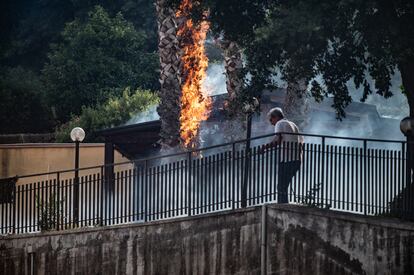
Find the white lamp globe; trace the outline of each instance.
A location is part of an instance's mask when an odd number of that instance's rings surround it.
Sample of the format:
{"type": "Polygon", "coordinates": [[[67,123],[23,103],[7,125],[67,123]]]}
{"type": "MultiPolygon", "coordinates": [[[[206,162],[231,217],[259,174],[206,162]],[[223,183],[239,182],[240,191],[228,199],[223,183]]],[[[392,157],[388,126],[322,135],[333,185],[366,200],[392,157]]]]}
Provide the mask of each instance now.
{"type": "Polygon", "coordinates": [[[409,118],[411,117],[407,117],[403,119],[400,124],[400,129],[402,133],[406,136],[413,130],[413,119],[409,118]]]}
{"type": "Polygon", "coordinates": [[[72,141],[77,142],[75,141],[82,142],[84,140],[85,136],[85,132],[82,128],[78,127],[74,127],[76,128],[73,128],[70,134],[72,141]]]}

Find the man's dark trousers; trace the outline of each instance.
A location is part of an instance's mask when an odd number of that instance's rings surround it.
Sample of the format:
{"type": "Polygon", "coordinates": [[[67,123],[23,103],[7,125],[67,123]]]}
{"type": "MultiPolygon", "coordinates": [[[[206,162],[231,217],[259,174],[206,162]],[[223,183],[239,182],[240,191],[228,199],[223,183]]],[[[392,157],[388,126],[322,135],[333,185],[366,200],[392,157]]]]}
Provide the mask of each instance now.
{"type": "Polygon", "coordinates": [[[278,203],[288,203],[288,189],[290,182],[300,168],[301,163],[298,159],[297,161],[281,162],[279,163],[278,182],[278,203]]]}

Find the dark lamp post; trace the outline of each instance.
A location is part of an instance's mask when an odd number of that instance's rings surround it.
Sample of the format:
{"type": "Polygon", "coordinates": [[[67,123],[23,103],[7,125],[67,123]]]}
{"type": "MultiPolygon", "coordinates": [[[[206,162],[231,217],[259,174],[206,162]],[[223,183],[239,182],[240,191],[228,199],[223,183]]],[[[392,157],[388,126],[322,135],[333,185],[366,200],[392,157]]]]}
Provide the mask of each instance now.
{"type": "Polygon", "coordinates": [[[241,197],[241,204],[242,208],[247,207],[247,186],[250,169],[251,161],[251,148],[250,150],[251,144],[251,138],[252,118],[254,113],[259,107],[259,102],[257,98],[253,97],[250,102],[246,102],[243,107],[243,113],[245,113],[246,117],[247,130],[246,135],[246,147],[245,151],[246,155],[246,159],[244,169],[244,175],[242,184],[241,197]]]}
{"type": "MultiPolygon", "coordinates": [[[[406,162],[407,167],[406,172],[406,188],[408,195],[408,200],[411,201],[413,189],[411,183],[412,185],[412,172],[413,166],[412,168],[413,160],[413,147],[414,122],[414,118],[410,117],[405,117],[400,123],[400,129],[402,133],[406,136],[407,140],[407,153],[406,157],[407,163],[406,162]]],[[[408,214],[411,216],[412,215],[412,211],[411,207],[408,208],[410,209],[404,209],[404,212],[408,210],[408,214]]],[[[409,203],[410,206],[412,205],[410,201],[409,203]]]]}
{"type": "Polygon", "coordinates": [[[75,142],[75,173],[73,189],[73,215],[74,223],[77,227],[79,220],[79,144],[84,140],[85,136],[85,132],[82,128],[78,127],[75,128],[71,130],[70,136],[73,142],[75,142]]]}

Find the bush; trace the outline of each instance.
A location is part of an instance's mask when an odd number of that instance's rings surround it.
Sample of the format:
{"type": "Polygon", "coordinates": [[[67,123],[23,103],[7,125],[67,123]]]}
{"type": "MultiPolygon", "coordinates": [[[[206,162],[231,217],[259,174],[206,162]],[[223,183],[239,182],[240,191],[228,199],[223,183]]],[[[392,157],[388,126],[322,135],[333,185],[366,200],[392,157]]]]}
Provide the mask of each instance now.
{"type": "Polygon", "coordinates": [[[58,200],[55,194],[52,194],[45,202],[38,197],[36,197],[36,201],[37,207],[39,214],[39,218],[38,225],[41,231],[47,231],[58,230],[61,225],[65,223],[65,218],[63,212],[63,206],[64,200],[58,200]]]}
{"type": "Polygon", "coordinates": [[[138,89],[132,95],[130,88],[124,90],[122,97],[116,98],[111,98],[106,103],[95,108],[89,107],[83,107],[81,115],[73,117],[72,120],[60,127],[56,133],[56,142],[70,142],[70,131],[75,127],[82,127],[86,133],[86,141],[91,142],[99,141],[96,136],[95,132],[102,129],[122,125],[138,113],[146,110],[150,107],[158,103],[158,97],[151,91],[138,89]]]}

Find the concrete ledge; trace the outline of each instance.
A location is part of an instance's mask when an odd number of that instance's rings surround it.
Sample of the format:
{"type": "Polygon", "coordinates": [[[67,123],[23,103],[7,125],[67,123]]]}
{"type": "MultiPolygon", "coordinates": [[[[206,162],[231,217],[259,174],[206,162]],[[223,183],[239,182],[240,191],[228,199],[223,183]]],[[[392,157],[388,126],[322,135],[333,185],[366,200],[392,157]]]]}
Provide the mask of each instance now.
{"type": "Polygon", "coordinates": [[[25,274],[29,269],[30,257],[34,257],[35,271],[37,275],[48,274],[205,274],[280,274],[413,274],[414,268],[414,223],[403,222],[396,219],[377,217],[365,217],[354,214],[319,209],[296,205],[282,205],[272,204],[266,206],[266,213],[261,206],[159,221],[92,228],[83,228],[64,231],[8,236],[0,237],[0,274],[25,274]]]}
{"type": "MultiPolygon", "coordinates": [[[[54,231],[7,235],[0,235],[0,241],[7,240],[30,238],[37,237],[47,237],[61,235],[69,235],[83,233],[91,233],[95,232],[122,229],[131,229],[152,226],[159,226],[168,224],[186,222],[190,221],[193,222],[201,219],[205,219],[230,215],[234,215],[242,213],[255,212],[261,209],[262,205],[258,206],[236,209],[191,216],[186,216],[161,220],[156,221],[131,223],[116,225],[89,227],[85,227],[73,229],[69,229],[60,231],[54,231]]],[[[414,231],[414,222],[409,222],[394,218],[387,217],[365,216],[358,214],[316,208],[292,204],[266,204],[266,207],[288,214],[288,212],[305,215],[309,215],[338,220],[346,221],[392,229],[414,231]]]]}

